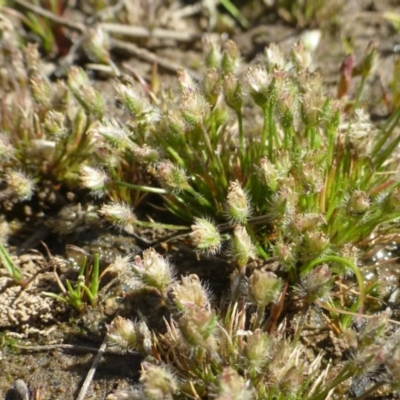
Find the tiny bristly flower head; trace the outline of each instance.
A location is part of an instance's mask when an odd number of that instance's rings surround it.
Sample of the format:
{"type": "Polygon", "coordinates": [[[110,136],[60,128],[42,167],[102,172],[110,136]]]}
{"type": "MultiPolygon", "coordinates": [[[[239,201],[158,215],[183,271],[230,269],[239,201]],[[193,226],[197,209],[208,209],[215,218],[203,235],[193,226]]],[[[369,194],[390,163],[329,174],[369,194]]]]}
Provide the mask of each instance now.
{"type": "Polygon", "coordinates": [[[363,191],[359,190],[355,190],[350,196],[347,205],[347,211],[351,214],[363,214],[369,210],[371,203],[370,199],[368,195],[368,194],[363,191]]]}
{"type": "Polygon", "coordinates": [[[132,225],[136,222],[136,218],[131,208],[126,204],[122,202],[111,202],[107,204],[103,204],[99,212],[99,213],[105,217],[107,221],[117,228],[124,229],[132,225]]]}
{"type": "Polygon", "coordinates": [[[132,153],[134,157],[139,163],[143,163],[147,165],[153,165],[159,161],[161,157],[161,152],[159,149],[150,147],[146,145],[140,146],[138,146],[134,144],[132,144],[130,148],[130,150],[132,153]]]}
{"type": "Polygon", "coordinates": [[[366,347],[357,352],[354,357],[350,359],[348,367],[352,374],[360,376],[362,375],[366,375],[373,372],[388,359],[386,352],[385,346],[381,344],[374,344],[366,347]]]}
{"type": "Polygon", "coordinates": [[[265,157],[260,160],[260,164],[259,171],[262,179],[272,192],[276,192],[278,190],[279,184],[280,172],[273,163],[271,163],[269,159],[265,157]]]}
{"type": "Polygon", "coordinates": [[[279,48],[277,44],[273,43],[272,43],[267,47],[265,49],[265,59],[267,63],[270,70],[272,70],[272,68],[277,68],[280,70],[284,70],[286,66],[287,63],[283,54],[280,48],[279,48]]]}
{"type": "Polygon", "coordinates": [[[143,251],[143,258],[136,256],[132,268],[133,273],[137,282],[138,286],[147,287],[152,287],[158,289],[163,294],[166,289],[174,282],[174,271],[172,266],[168,260],[163,257],[152,248],[143,251]]]}
{"type": "Polygon", "coordinates": [[[243,377],[239,375],[237,371],[230,367],[225,367],[218,379],[218,394],[216,397],[217,400],[251,400],[254,398],[254,394],[249,385],[243,377]]]}
{"type": "Polygon", "coordinates": [[[178,193],[182,191],[187,190],[189,187],[188,179],[184,170],[178,166],[174,165],[170,160],[164,160],[166,161],[159,162],[156,169],[157,177],[163,186],[167,189],[173,192],[178,193]]]}
{"type": "Polygon", "coordinates": [[[248,365],[252,369],[258,372],[261,372],[262,368],[271,356],[270,349],[271,342],[269,339],[269,335],[265,332],[263,332],[259,329],[257,329],[253,332],[248,332],[246,336],[246,345],[244,350],[248,365]]]}
{"type": "Polygon", "coordinates": [[[8,135],[1,133],[0,134],[0,161],[2,162],[7,161],[15,157],[15,155],[16,149],[14,148],[8,135]]]}
{"type": "Polygon", "coordinates": [[[357,338],[359,347],[364,348],[378,342],[379,339],[383,337],[383,336],[389,327],[388,323],[390,316],[390,312],[386,311],[374,315],[370,318],[366,320],[364,324],[362,325],[357,338]]]}
{"type": "Polygon", "coordinates": [[[87,133],[92,136],[93,140],[102,142],[105,140],[112,146],[116,148],[125,148],[133,144],[129,139],[129,134],[124,128],[119,125],[117,121],[113,120],[105,120],[100,123],[94,124],[87,133]]]}
{"type": "Polygon", "coordinates": [[[178,70],[178,76],[181,92],[180,112],[183,119],[189,127],[202,125],[208,109],[209,108],[206,100],[203,94],[194,80],[185,70],[178,70]]]}
{"type": "Polygon", "coordinates": [[[318,72],[313,73],[305,72],[299,76],[299,82],[302,89],[301,114],[304,123],[311,126],[315,126],[321,121],[323,114],[323,106],[326,100],[326,95],[324,91],[322,76],[318,72]]]}
{"type": "Polygon", "coordinates": [[[46,115],[43,125],[47,133],[51,138],[56,140],[66,136],[67,132],[67,128],[65,124],[66,116],[61,112],[50,110],[46,115]]]}
{"type": "Polygon", "coordinates": [[[249,260],[255,258],[256,250],[255,246],[252,241],[250,236],[247,232],[245,227],[240,225],[236,225],[234,229],[232,241],[232,254],[240,269],[244,268],[247,264],[249,260]]]}
{"type": "Polygon", "coordinates": [[[240,52],[238,47],[236,43],[232,40],[228,40],[223,47],[223,53],[221,63],[221,67],[224,74],[228,74],[232,72],[235,72],[238,67],[240,63],[240,52]]]}
{"type": "Polygon", "coordinates": [[[304,41],[299,41],[293,46],[291,54],[292,58],[292,61],[295,66],[297,70],[306,70],[311,68],[312,66],[312,56],[311,52],[307,49],[303,42],[304,41]]]}
{"type": "Polygon", "coordinates": [[[191,225],[192,231],[190,235],[191,239],[199,251],[211,254],[217,253],[220,250],[222,242],[222,238],[217,228],[210,220],[203,218],[195,218],[195,224],[191,225]]]}
{"type": "Polygon", "coordinates": [[[210,68],[205,72],[204,77],[202,88],[205,96],[208,102],[212,107],[216,105],[220,97],[221,87],[221,79],[220,74],[218,70],[214,68],[210,68]]]}
{"type": "Polygon", "coordinates": [[[76,99],[77,99],[84,109],[100,118],[103,116],[105,107],[102,95],[94,89],[85,71],[81,68],[74,66],[69,69],[68,75],[68,85],[76,99]]]}
{"type": "Polygon", "coordinates": [[[107,34],[104,29],[99,27],[88,29],[88,33],[84,47],[88,55],[94,62],[98,62],[108,64],[110,60],[109,45],[109,38],[107,34]]]}
{"type": "Polygon", "coordinates": [[[163,400],[172,399],[174,394],[178,388],[177,381],[175,377],[166,367],[162,366],[153,365],[147,364],[142,364],[142,370],[140,380],[144,387],[144,392],[146,399],[153,400],[163,400]]]}
{"type": "Polygon", "coordinates": [[[288,243],[280,239],[274,244],[273,249],[273,254],[283,266],[283,267],[290,268],[296,264],[297,258],[297,254],[293,243],[288,243]]]}
{"type": "Polygon", "coordinates": [[[311,271],[304,276],[301,280],[301,285],[297,288],[298,294],[305,296],[309,304],[310,304],[317,299],[323,297],[327,292],[329,290],[332,279],[332,272],[327,264],[322,264],[311,271]]]}
{"type": "Polygon", "coordinates": [[[245,223],[251,214],[251,206],[250,202],[249,197],[245,190],[243,189],[238,181],[232,181],[229,185],[227,199],[227,205],[226,210],[229,219],[236,223],[245,223]]]}
{"type": "Polygon", "coordinates": [[[140,114],[143,110],[143,98],[139,94],[137,90],[132,86],[134,85],[126,84],[118,81],[115,85],[115,89],[117,93],[118,98],[124,106],[130,113],[130,114],[134,116],[140,114]]]}
{"type": "Polygon", "coordinates": [[[283,285],[283,281],[273,273],[269,271],[255,270],[249,279],[249,296],[252,302],[259,307],[264,307],[271,303],[276,302],[281,292],[283,285]]]}
{"type": "Polygon", "coordinates": [[[295,215],[293,219],[292,224],[295,230],[303,234],[320,228],[321,226],[326,224],[326,220],[322,214],[314,213],[300,213],[295,215]]]}
{"type": "Polygon", "coordinates": [[[216,330],[218,322],[217,317],[214,311],[210,309],[206,309],[197,307],[187,309],[187,310],[179,320],[179,328],[184,339],[190,347],[198,347],[198,346],[211,349],[215,346],[214,334],[216,330]]]}
{"type": "Polygon", "coordinates": [[[263,107],[270,101],[271,95],[270,91],[273,78],[263,65],[256,65],[254,66],[250,66],[246,75],[249,87],[250,94],[254,101],[258,106],[263,107]]]}
{"type": "Polygon", "coordinates": [[[22,201],[31,199],[34,192],[35,185],[33,179],[29,175],[22,171],[16,170],[12,170],[7,173],[5,177],[8,185],[13,191],[19,200],[22,201]]]}
{"type": "Polygon", "coordinates": [[[303,240],[301,244],[303,251],[302,260],[308,260],[324,253],[328,250],[330,243],[329,237],[321,231],[315,230],[310,231],[306,231],[303,236],[303,240]]]}
{"type": "Polygon", "coordinates": [[[107,328],[108,334],[108,340],[114,345],[120,348],[125,351],[131,350],[136,348],[137,342],[137,337],[136,333],[135,324],[131,320],[127,319],[117,316],[107,328]]]}
{"type": "Polygon", "coordinates": [[[157,122],[161,119],[161,114],[159,109],[155,106],[150,103],[146,95],[146,94],[140,92],[140,90],[133,85],[129,83],[117,82],[115,86],[118,98],[131,115],[135,117],[135,121],[140,124],[151,124],[157,122]]]}
{"type": "Polygon", "coordinates": [[[85,188],[90,190],[92,194],[97,197],[102,197],[106,190],[109,179],[108,175],[106,174],[104,170],[97,168],[84,165],[80,169],[80,177],[81,185],[85,188]]]}
{"type": "Polygon", "coordinates": [[[31,76],[30,81],[30,86],[33,98],[34,98],[37,104],[47,109],[51,109],[51,87],[50,83],[46,77],[44,77],[38,73],[36,73],[31,76]]]}
{"type": "Polygon", "coordinates": [[[298,366],[294,366],[287,370],[286,372],[282,377],[279,383],[279,387],[282,392],[289,398],[293,398],[297,392],[301,389],[301,386],[303,381],[302,372],[301,368],[297,367],[298,366]]]}
{"type": "Polygon", "coordinates": [[[387,379],[391,386],[398,392],[400,388],[400,347],[397,339],[397,343],[391,346],[389,344],[388,346],[391,351],[384,355],[384,364],[386,371],[387,379]]]}
{"type": "Polygon", "coordinates": [[[242,105],[243,101],[242,86],[239,80],[233,73],[228,73],[230,74],[225,75],[222,82],[223,91],[226,104],[236,112],[240,112],[242,105]]]}
{"type": "Polygon", "coordinates": [[[193,85],[193,87],[182,88],[180,110],[183,118],[189,126],[198,126],[202,124],[207,110],[207,104],[206,100],[197,87],[193,85]]]}
{"type": "Polygon", "coordinates": [[[203,52],[205,55],[205,63],[208,68],[219,68],[222,57],[221,48],[219,43],[215,40],[214,36],[210,35],[204,35],[202,42],[203,48],[203,52]]]}
{"type": "Polygon", "coordinates": [[[151,346],[152,344],[150,331],[146,324],[142,321],[136,322],[117,316],[107,328],[107,338],[110,343],[124,351],[136,350],[144,354],[149,354],[151,351],[151,346]]]}
{"type": "Polygon", "coordinates": [[[182,281],[178,283],[174,284],[171,294],[174,302],[177,307],[180,311],[184,312],[189,309],[196,307],[205,309],[210,307],[208,290],[203,286],[200,280],[197,275],[193,274],[185,277],[182,277],[182,281]]]}

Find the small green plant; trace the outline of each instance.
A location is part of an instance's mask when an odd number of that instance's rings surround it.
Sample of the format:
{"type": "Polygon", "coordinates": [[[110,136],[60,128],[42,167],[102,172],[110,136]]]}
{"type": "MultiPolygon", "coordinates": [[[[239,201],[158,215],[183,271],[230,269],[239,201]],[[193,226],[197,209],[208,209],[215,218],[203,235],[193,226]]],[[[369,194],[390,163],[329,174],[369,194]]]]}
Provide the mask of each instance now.
{"type": "Polygon", "coordinates": [[[322,0],[298,0],[294,1],[288,0],[276,0],[273,2],[279,15],[286,21],[290,23],[305,27],[316,24],[320,25],[328,21],[332,21],[335,16],[340,10],[343,4],[343,0],[335,0],[330,2],[326,2],[322,0]]]}
{"type": "Polygon", "coordinates": [[[85,303],[89,303],[93,307],[97,305],[100,280],[99,254],[95,254],[93,257],[92,269],[88,267],[87,257],[85,257],[79,271],[77,281],[75,287],[73,285],[67,278],[66,283],[67,288],[66,289],[58,277],[58,283],[63,294],[61,295],[49,292],[43,292],[44,295],[65,303],[75,308],[81,313],[85,307],[85,303]]]}
{"type": "Polygon", "coordinates": [[[9,274],[14,281],[18,284],[25,287],[26,281],[20,269],[16,266],[6,248],[0,243],[0,259],[1,263],[6,269],[9,274]]]}

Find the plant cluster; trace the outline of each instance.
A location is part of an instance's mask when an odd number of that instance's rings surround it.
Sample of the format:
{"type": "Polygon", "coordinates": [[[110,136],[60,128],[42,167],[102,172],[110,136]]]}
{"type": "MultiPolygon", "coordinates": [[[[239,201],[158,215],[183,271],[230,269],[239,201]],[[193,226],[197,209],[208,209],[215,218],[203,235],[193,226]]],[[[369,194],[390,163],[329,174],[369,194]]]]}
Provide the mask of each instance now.
{"type": "MultiPolygon", "coordinates": [[[[229,300],[216,311],[196,276],[183,277],[181,282],[176,283],[168,265],[151,249],[133,264],[133,288],[152,287],[170,305],[172,318],[166,322],[167,332],[154,337],[150,347],[150,336],[131,322],[120,320],[109,328],[112,339],[117,342],[119,326],[128,324],[133,341],[124,343],[128,347],[152,349],[144,352],[166,365],[142,370],[143,396],[161,398],[181,394],[194,397],[213,396],[220,398],[299,398],[322,399],[332,390],[353,376],[366,373],[383,364],[388,372],[388,350],[398,339],[390,341],[377,334],[367,347],[359,334],[353,350],[355,355],[336,375],[327,373],[318,379],[313,375],[316,364],[300,363],[302,349],[300,338],[309,310],[327,294],[336,297],[332,286],[354,275],[358,284],[359,298],[351,302],[347,313],[366,310],[365,298],[373,289],[373,285],[365,286],[358,259],[359,250],[373,232],[383,233],[394,228],[391,223],[399,218],[399,182],[389,175],[397,162],[392,155],[400,139],[392,135],[400,117],[400,109],[396,110],[380,129],[374,128],[362,110],[346,113],[342,104],[325,96],[321,77],[312,68],[310,55],[300,42],[294,47],[290,60],[286,60],[276,46],[269,47],[257,65],[241,71],[239,50],[233,42],[227,41],[222,49],[214,42],[205,42],[206,69],[202,82],[195,82],[184,70],[179,74],[180,94],[162,100],[157,106],[145,102],[131,84],[117,83],[118,98],[133,115],[128,144],[117,140],[127,150],[135,153],[165,191],[164,198],[167,208],[182,220],[193,221],[190,238],[200,253],[213,254],[227,247],[236,264],[231,276],[232,285],[229,300]],[[284,332],[274,332],[277,321],[285,315],[284,302],[297,298],[303,304],[293,341],[284,341],[284,332]],[[257,258],[278,260],[278,275],[266,269],[248,270],[249,260],[257,258]],[[149,118],[157,109],[157,118],[149,118]],[[246,113],[252,113],[251,125],[246,113]]],[[[374,55],[372,51],[363,64],[365,77],[370,73],[374,55]]],[[[337,328],[342,334],[348,329],[348,318],[338,319],[337,328]]],[[[379,384],[397,385],[389,372],[379,384]]],[[[136,226],[134,219],[118,218],[118,226],[125,220],[136,226]]],[[[102,134],[106,141],[115,140],[116,136],[102,134]]],[[[337,307],[336,302],[329,300],[330,309],[337,307]]],[[[387,327],[387,321],[383,318],[379,326],[387,327]]]]}
{"type": "Polygon", "coordinates": [[[320,0],[300,0],[296,1],[284,0],[274,0],[272,3],[281,17],[286,21],[293,24],[297,24],[302,27],[318,24],[321,25],[325,22],[330,21],[337,15],[344,3],[340,0],[335,0],[328,3],[320,0]]]}
{"type": "MultiPolygon", "coordinates": [[[[127,76],[118,76],[114,82],[115,95],[123,111],[118,119],[110,113],[105,101],[84,69],[72,65],[65,80],[51,82],[43,67],[37,47],[29,44],[21,49],[13,24],[2,14],[0,58],[2,87],[0,130],[0,171],[5,186],[0,203],[6,208],[40,194],[38,186],[48,179],[55,190],[61,186],[86,188],[97,198],[107,199],[98,213],[116,227],[133,234],[143,228],[159,228],[182,232],[202,257],[223,253],[231,259],[230,286],[217,303],[196,274],[177,279],[169,262],[152,248],[145,250],[142,257],[124,261],[119,273],[129,292],[154,291],[170,310],[164,332],[151,332],[144,321],[133,322],[118,316],[108,327],[108,341],[124,350],[135,349],[146,357],[141,376],[142,386],[129,393],[114,394],[116,398],[167,399],[171,398],[266,399],[299,399],[322,400],[354,376],[384,368],[383,378],[366,390],[368,394],[383,385],[398,391],[398,334],[388,337],[389,316],[384,313],[368,318],[357,333],[350,328],[351,316],[368,312],[368,301],[375,293],[374,283],[365,284],[358,255],[374,236],[395,231],[400,212],[400,191],[395,154],[400,138],[393,133],[400,120],[399,105],[381,127],[373,126],[359,107],[363,87],[377,59],[372,46],[356,72],[363,79],[355,101],[350,107],[341,99],[335,100],[326,95],[320,74],[313,69],[311,54],[300,41],[287,58],[276,45],[270,45],[252,66],[243,65],[238,47],[231,39],[222,44],[208,37],[204,41],[204,68],[202,80],[195,80],[188,72],[179,71],[177,86],[155,92],[127,76]],[[322,353],[312,360],[300,338],[309,317],[317,305],[330,311],[324,314],[338,334],[345,334],[354,339],[349,345],[353,354],[347,362],[333,370],[322,353]],[[183,225],[163,224],[138,218],[134,211],[152,192],[183,225]],[[352,286],[356,280],[357,287],[349,297],[341,292],[344,285],[352,286]]],[[[68,281],[62,295],[45,293],[82,311],[86,302],[97,305],[101,275],[97,255],[91,271],[82,263],[76,285],[68,281]]],[[[107,47],[107,39],[99,29],[89,38],[87,50],[96,62],[109,64],[118,75],[107,47]]],[[[23,278],[4,248],[0,247],[0,259],[14,279],[21,284],[23,278]]],[[[339,98],[348,90],[345,70],[339,98]]],[[[108,2],[93,2],[100,10],[108,2]]]]}
{"type": "MultiPolygon", "coordinates": [[[[176,280],[171,264],[153,249],[149,249],[129,263],[127,272],[123,275],[127,283],[137,290],[156,290],[168,307],[172,315],[166,323],[166,333],[151,333],[144,320],[134,322],[118,316],[108,327],[108,344],[124,351],[137,350],[145,357],[140,380],[142,385],[129,390],[115,392],[109,399],[169,399],[176,398],[259,399],[304,399],[321,400],[326,398],[331,391],[340,389],[349,379],[370,373],[378,368],[383,371],[380,379],[358,398],[363,398],[385,384],[396,391],[400,377],[397,370],[399,337],[397,333],[388,338],[388,313],[377,314],[359,324],[359,333],[349,329],[348,336],[352,341],[351,345],[352,357],[337,370],[325,361],[323,352],[310,359],[305,346],[295,340],[290,340],[285,333],[285,324],[273,328],[274,311],[283,292],[284,282],[270,271],[255,270],[248,279],[233,280],[228,296],[218,309],[212,304],[211,293],[201,282],[197,275],[190,275],[176,280]]],[[[330,269],[326,266],[315,270],[303,279],[299,290],[304,302],[311,302],[321,295],[331,277],[330,269]]]]}
{"type": "Polygon", "coordinates": [[[90,266],[87,257],[84,257],[82,264],[79,268],[76,287],[75,288],[67,278],[66,282],[67,290],[64,286],[58,276],[57,281],[63,294],[59,295],[51,292],[43,292],[44,295],[50,297],[67,304],[82,312],[84,309],[86,303],[90,304],[93,308],[96,306],[98,301],[99,287],[101,279],[107,271],[105,270],[100,276],[100,262],[99,255],[95,254],[93,257],[93,261],[90,266]]]}
{"type": "MultiPolygon", "coordinates": [[[[399,183],[390,172],[396,168],[396,160],[392,155],[400,139],[392,135],[400,117],[399,107],[380,129],[374,128],[360,109],[347,115],[339,102],[326,96],[320,75],[311,69],[311,56],[300,42],[294,47],[290,60],[286,60],[276,46],[270,46],[257,65],[250,66],[245,72],[241,71],[239,50],[232,41],[226,42],[222,51],[215,42],[205,41],[206,69],[202,83],[196,82],[184,71],[179,74],[180,94],[160,100],[157,106],[146,100],[131,83],[116,83],[117,97],[134,118],[125,126],[112,125],[105,120],[96,127],[97,145],[110,151],[108,155],[113,164],[102,165],[104,176],[102,185],[91,186],[89,178],[84,184],[98,195],[100,188],[107,193],[109,183],[130,186],[129,182],[115,181],[114,164],[116,149],[121,149],[121,160],[137,159],[157,180],[167,208],[179,218],[192,224],[191,240],[201,253],[217,253],[227,242],[239,273],[244,273],[249,260],[258,257],[266,259],[275,257],[295,282],[298,276],[325,262],[334,263],[335,275],[355,274],[361,289],[362,281],[357,265],[357,247],[378,227],[381,233],[393,227],[389,224],[400,216],[399,183]]],[[[103,205],[102,214],[114,224],[143,224],[136,218],[120,214],[121,204],[103,205]]],[[[371,69],[371,60],[365,66],[366,76],[371,69]]]]}

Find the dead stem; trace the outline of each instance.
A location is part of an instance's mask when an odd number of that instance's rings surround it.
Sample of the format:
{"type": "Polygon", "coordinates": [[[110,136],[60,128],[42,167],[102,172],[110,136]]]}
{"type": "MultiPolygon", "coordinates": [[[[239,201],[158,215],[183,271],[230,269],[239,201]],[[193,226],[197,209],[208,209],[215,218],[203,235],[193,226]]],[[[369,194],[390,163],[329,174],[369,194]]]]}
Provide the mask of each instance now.
{"type": "Polygon", "coordinates": [[[112,23],[101,23],[99,26],[107,32],[113,34],[128,36],[136,38],[151,38],[162,39],[169,40],[167,39],[175,40],[181,42],[190,42],[201,39],[202,35],[198,34],[176,31],[158,28],[150,29],[145,27],[137,26],[132,26],[120,24],[112,23]]]}
{"type": "MultiPolygon", "coordinates": [[[[149,62],[158,64],[161,67],[165,69],[173,72],[177,72],[182,69],[182,65],[158,56],[151,52],[132,43],[125,42],[117,39],[111,38],[110,43],[111,48],[114,49],[122,50],[130,54],[149,62]]],[[[186,70],[194,79],[201,80],[201,76],[196,72],[187,68],[186,70]]]]}
{"type": "Polygon", "coordinates": [[[82,24],[73,21],[56,15],[50,11],[43,9],[42,7],[36,6],[27,1],[23,0],[15,0],[15,2],[25,8],[26,8],[35,13],[51,20],[52,21],[65,26],[71,29],[76,30],[82,33],[86,31],[86,27],[82,24]]]}
{"type": "MultiPolygon", "coordinates": [[[[12,347],[21,350],[36,352],[40,352],[56,350],[69,350],[77,352],[90,353],[96,353],[100,350],[94,347],[66,344],[43,345],[33,346],[26,346],[14,344],[12,347]]],[[[118,355],[124,354],[140,356],[140,353],[135,351],[129,351],[126,353],[122,353],[118,350],[108,349],[103,352],[103,354],[107,354],[118,355]]]]}
{"type": "Polygon", "coordinates": [[[78,396],[77,400],[84,400],[85,397],[89,387],[93,379],[96,369],[101,358],[105,352],[107,345],[107,335],[106,335],[101,346],[100,347],[94,359],[91,367],[82,386],[81,390],[78,396]]]}

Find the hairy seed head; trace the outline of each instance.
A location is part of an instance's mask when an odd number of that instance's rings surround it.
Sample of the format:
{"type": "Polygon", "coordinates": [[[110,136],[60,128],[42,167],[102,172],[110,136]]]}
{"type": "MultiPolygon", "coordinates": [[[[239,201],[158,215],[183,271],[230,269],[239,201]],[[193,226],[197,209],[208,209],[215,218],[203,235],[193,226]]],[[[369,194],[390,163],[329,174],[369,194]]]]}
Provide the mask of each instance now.
{"type": "Polygon", "coordinates": [[[132,225],[136,222],[136,218],[130,207],[126,204],[122,202],[111,202],[107,204],[103,204],[99,212],[102,215],[113,225],[118,228],[123,229],[128,227],[132,225]]]}
{"type": "Polygon", "coordinates": [[[98,197],[102,197],[106,190],[109,179],[107,175],[103,170],[85,165],[80,167],[80,177],[81,185],[85,188],[89,189],[94,196],[98,197]]]}
{"type": "Polygon", "coordinates": [[[191,225],[192,231],[190,235],[191,238],[198,250],[202,252],[213,254],[218,252],[221,248],[222,240],[221,236],[218,230],[212,222],[206,219],[202,218],[195,218],[195,224],[191,225]]]}

